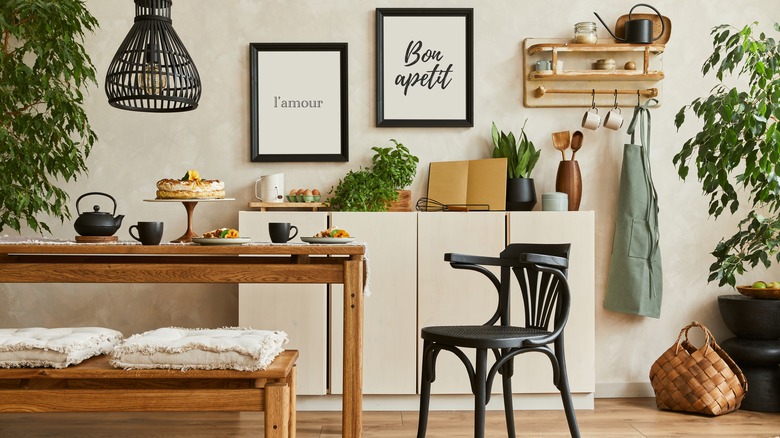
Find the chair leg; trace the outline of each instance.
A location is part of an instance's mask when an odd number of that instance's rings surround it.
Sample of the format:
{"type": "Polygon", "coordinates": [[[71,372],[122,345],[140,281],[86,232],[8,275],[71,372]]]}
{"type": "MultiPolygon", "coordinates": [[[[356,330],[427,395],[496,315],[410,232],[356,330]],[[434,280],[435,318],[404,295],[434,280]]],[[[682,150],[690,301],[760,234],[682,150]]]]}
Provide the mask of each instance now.
{"type": "Polygon", "coordinates": [[[563,346],[562,335],[559,339],[560,344],[556,343],[556,357],[558,361],[560,374],[557,386],[561,394],[563,404],[571,437],[574,438],[580,438],[580,434],[578,426],[570,390],[563,346]]]}
{"type": "Polygon", "coordinates": [[[578,427],[576,416],[568,383],[567,371],[562,367],[561,374],[561,380],[559,388],[561,394],[567,421],[572,438],[580,438],[580,433],[578,427]]]}
{"type": "Polygon", "coordinates": [[[511,380],[512,376],[512,368],[513,360],[511,360],[504,366],[504,370],[502,374],[503,388],[503,394],[505,410],[507,433],[507,438],[515,438],[516,436],[514,417],[511,380]]]}
{"type": "Polygon", "coordinates": [[[485,420],[485,407],[487,394],[486,383],[487,353],[487,349],[476,349],[476,371],[473,389],[475,397],[475,411],[474,438],[484,438],[485,420]]]}
{"type": "Polygon", "coordinates": [[[431,372],[430,368],[432,364],[429,359],[430,357],[426,352],[431,341],[424,341],[422,367],[421,374],[420,397],[420,405],[418,421],[418,429],[417,438],[424,438],[426,434],[430,400],[431,388],[431,379],[430,381],[431,372]]]}

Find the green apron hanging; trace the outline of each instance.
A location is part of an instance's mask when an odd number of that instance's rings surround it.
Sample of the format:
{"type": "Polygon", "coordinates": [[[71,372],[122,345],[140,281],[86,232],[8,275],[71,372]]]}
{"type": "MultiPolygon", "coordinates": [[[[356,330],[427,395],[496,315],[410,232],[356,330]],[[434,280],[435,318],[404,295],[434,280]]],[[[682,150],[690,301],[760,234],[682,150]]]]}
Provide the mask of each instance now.
{"type": "Polygon", "coordinates": [[[644,104],[636,107],[627,132],[631,135],[631,144],[625,144],[624,149],[613,244],[604,307],[609,310],[659,318],[662,298],[662,277],[661,258],[659,250],[658,213],[657,194],[652,180],[649,158],[651,121],[648,107],[649,103],[657,103],[656,99],[650,99],[644,104]],[[638,122],[640,130],[640,145],[635,144],[634,133],[638,122]]]}

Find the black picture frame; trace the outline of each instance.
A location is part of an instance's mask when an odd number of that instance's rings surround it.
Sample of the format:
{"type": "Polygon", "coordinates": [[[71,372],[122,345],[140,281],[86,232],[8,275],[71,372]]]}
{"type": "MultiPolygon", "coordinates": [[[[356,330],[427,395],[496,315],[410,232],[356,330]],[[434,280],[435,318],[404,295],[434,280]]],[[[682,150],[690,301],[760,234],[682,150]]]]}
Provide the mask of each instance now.
{"type": "Polygon", "coordinates": [[[250,43],[250,115],[251,119],[250,146],[250,158],[252,162],[348,162],[348,43],[317,42],[312,43],[250,43]]]}
{"type": "Polygon", "coordinates": [[[376,127],[473,127],[473,8],[376,8],[376,127]]]}

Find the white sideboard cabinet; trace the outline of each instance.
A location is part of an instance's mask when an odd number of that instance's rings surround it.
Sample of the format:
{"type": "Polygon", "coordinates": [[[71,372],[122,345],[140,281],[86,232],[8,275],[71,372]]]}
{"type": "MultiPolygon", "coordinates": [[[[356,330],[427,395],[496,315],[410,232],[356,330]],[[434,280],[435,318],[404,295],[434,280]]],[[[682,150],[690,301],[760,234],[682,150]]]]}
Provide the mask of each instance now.
{"type": "MultiPolygon", "coordinates": [[[[565,333],[570,385],[573,392],[593,394],[595,386],[594,272],[594,212],[536,212],[428,213],[419,215],[418,240],[418,326],[461,324],[482,324],[492,316],[497,304],[497,295],[493,286],[486,277],[472,271],[456,270],[443,261],[443,254],[449,252],[489,256],[497,256],[508,243],[571,243],[569,278],[573,297],[571,314],[565,333]]],[[[527,354],[515,359],[514,393],[558,393],[552,383],[552,371],[547,356],[527,354]]],[[[437,378],[432,387],[432,394],[471,394],[468,377],[462,363],[452,354],[441,352],[437,364],[437,378]]],[[[522,318],[522,301],[516,298],[512,304],[514,317],[522,318]]],[[[501,387],[497,383],[493,390],[500,393],[501,387]]],[[[422,341],[418,341],[418,351],[422,352],[422,341]]],[[[513,283],[514,291],[519,287],[513,283]]]]}
{"type": "MultiPolygon", "coordinates": [[[[418,214],[418,328],[435,325],[483,324],[492,316],[497,304],[497,294],[491,282],[483,275],[470,271],[453,269],[444,259],[444,254],[448,252],[490,256],[497,256],[505,246],[505,212],[429,212],[418,214]]],[[[471,390],[465,368],[456,355],[443,351],[438,357],[436,379],[432,387],[432,394],[470,394],[471,390]]],[[[417,334],[418,352],[422,353],[422,342],[417,334]]],[[[421,369],[422,356],[418,353],[418,363],[421,369]]]]}
{"type": "MultiPolygon", "coordinates": [[[[367,243],[368,285],[369,294],[364,300],[364,394],[416,394],[416,348],[418,333],[416,325],[417,311],[417,214],[408,212],[378,213],[332,212],[330,223],[348,230],[358,241],[367,243]]],[[[340,358],[342,354],[343,334],[341,323],[343,311],[342,285],[331,285],[331,358],[340,358]]],[[[342,394],[342,370],[340,360],[331,360],[331,393],[342,394]]]]}
{"type": "MultiPolygon", "coordinates": [[[[257,240],[268,241],[267,223],[275,221],[291,222],[299,227],[299,236],[311,236],[333,224],[345,229],[367,245],[369,295],[365,299],[363,388],[366,396],[407,396],[408,409],[415,408],[422,341],[419,337],[420,327],[441,324],[482,324],[495,310],[497,295],[488,279],[474,272],[454,269],[443,260],[446,252],[497,256],[508,243],[572,243],[569,276],[574,302],[566,332],[566,351],[572,393],[592,398],[595,385],[594,212],[420,212],[397,213],[305,212],[240,212],[239,219],[240,232],[257,240]]],[[[340,362],[326,359],[341,357],[343,335],[341,326],[342,298],[340,286],[331,284],[329,294],[323,286],[309,285],[279,286],[267,285],[239,285],[239,321],[240,325],[284,329],[291,336],[290,348],[299,348],[299,395],[340,394],[342,390],[340,362]]],[[[544,356],[523,355],[517,359],[513,389],[517,397],[535,399],[526,395],[548,395],[556,400],[550,366],[544,356]]],[[[440,397],[460,397],[471,393],[465,368],[454,355],[444,352],[439,355],[436,381],[431,390],[440,397]]],[[[515,309],[519,309],[520,300],[514,300],[515,309]]],[[[520,410],[525,405],[515,402],[520,410]]],[[[500,392],[500,384],[493,387],[500,392]]]]}
{"type": "MultiPolygon", "coordinates": [[[[595,389],[595,270],[594,262],[595,244],[594,225],[595,215],[593,211],[579,211],[577,212],[512,212],[508,214],[507,233],[509,243],[570,243],[571,247],[568,277],[572,298],[570,316],[564,333],[565,339],[565,350],[570,386],[572,393],[593,393],[595,389]]],[[[552,382],[552,371],[548,360],[545,356],[527,354],[518,358],[515,363],[517,377],[513,381],[513,391],[524,393],[558,393],[552,382]]],[[[520,306],[519,300],[515,300],[515,305],[520,306]]]]}
{"type": "MultiPolygon", "coordinates": [[[[298,370],[298,395],[322,395],[327,393],[328,378],[327,371],[328,346],[327,337],[328,312],[327,307],[327,285],[306,284],[239,284],[239,326],[260,329],[274,329],[286,331],[290,340],[286,348],[299,350],[300,354],[297,364],[298,370]]],[[[241,235],[250,237],[254,240],[269,242],[268,222],[289,222],[298,227],[299,235],[291,241],[301,243],[299,236],[311,236],[327,227],[328,214],[323,212],[266,212],[240,211],[239,216],[239,228],[241,235]]]]}

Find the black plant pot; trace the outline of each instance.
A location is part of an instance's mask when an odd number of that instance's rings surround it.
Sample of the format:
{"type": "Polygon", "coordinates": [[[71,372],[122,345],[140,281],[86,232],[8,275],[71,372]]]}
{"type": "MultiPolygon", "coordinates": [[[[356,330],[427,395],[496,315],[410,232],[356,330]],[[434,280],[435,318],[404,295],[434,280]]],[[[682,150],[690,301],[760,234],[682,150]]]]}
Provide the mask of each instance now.
{"type": "Polygon", "coordinates": [[[718,298],[719,309],[726,326],[737,336],[724,340],[720,344],[724,351],[735,361],[742,371],[747,381],[749,389],[742,402],[741,409],[753,411],[770,412],[780,412],[780,300],[754,298],[742,295],[723,295],[718,298]]]}
{"type": "Polygon", "coordinates": [[[721,315],[728,329],[738,337],[757,340],[775,340],[780,339],[780,300],[754,298],[741,295],[724,295],[718,297],[718,304],[721,315]]]}
{"type": "Polygon", "coordinates": [[[534,180],[531,178],[512,178],[507,179],[506,202],[506,211],[532,211],[537,202],[534,180]]]}

